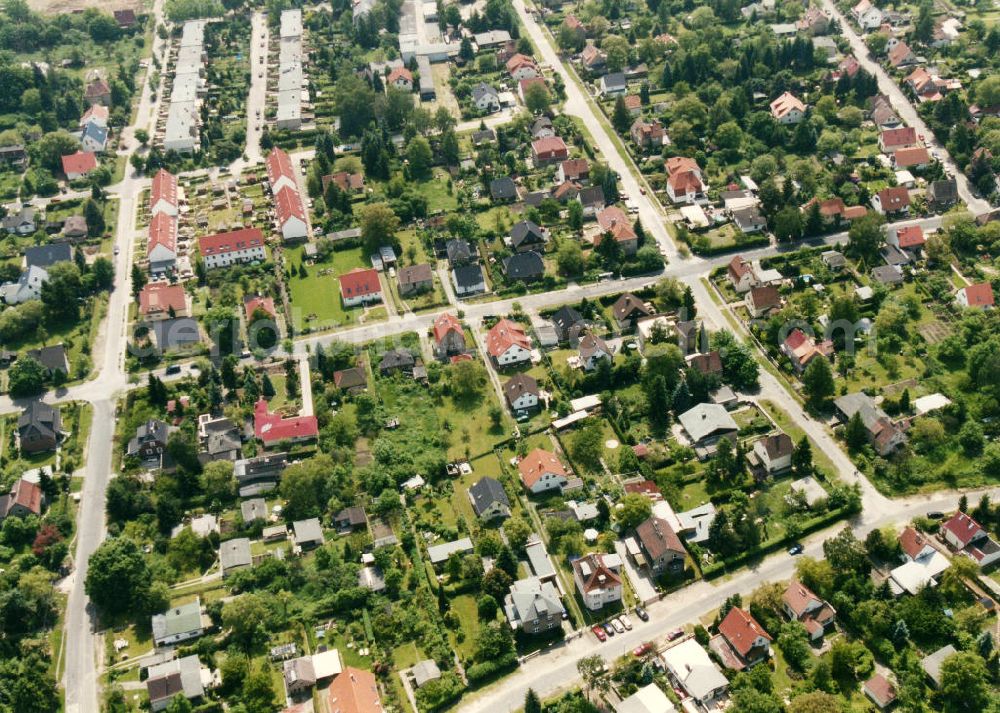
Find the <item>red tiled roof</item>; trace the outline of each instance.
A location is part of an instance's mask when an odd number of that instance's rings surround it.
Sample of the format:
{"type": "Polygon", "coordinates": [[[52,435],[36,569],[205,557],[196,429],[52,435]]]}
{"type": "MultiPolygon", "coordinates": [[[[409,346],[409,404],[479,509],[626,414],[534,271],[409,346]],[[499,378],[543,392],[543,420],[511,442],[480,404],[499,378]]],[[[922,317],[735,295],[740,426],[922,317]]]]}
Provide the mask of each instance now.
{"type": "Polygon", "coordinates": [[[72,154],[62,156],[62,165],[64,174],[84,174],[97,168],[97,162],[95,154],[91,152],[86,152],[78,151],[72,154]]]}
{"type": "Polygon", "coordinates": [[[279,190],[275,198],[275,204],[279,225],[283,225],[290,219],[295,217],[305,222],[306,220],[305,210],[298,192],[291,187],[285,186],[279,190]]]}
{"type": "Polygon", "coordinates": [[[869,694],[880,706],[885,707],[895,701],[897,696],[895,688],[892,683],[881,674],[877,673],[865,682],[864,687],[869,694]]]}
{"type": "Polygon", "coordinates": [[[334,680],[328,690],[328,708],[331,713],[382,713],[383,709],[380,699],[376,680],[373,674],[367,671],[348,666],[334,680]]]}
{"type": "Polygon", "coordinates": [[[905,187],[899,186],[884,189],[877,194],[880,200],[883,210],[890,212],[898,211],[905,207],[909,206],[910,202],[908,190],[905,187]]]}
{"type": "Polygon", "coordinates": [[[395,67],[388,76],[388,83],[393,84],[399,79],[404,79],[412,84],[413,80],[413,75],[406,67],[395,67]]]}
{"type": "Polygon", "coordinates": [[[623,223],[628,224],[628,217],[625,212],[615,206],[610,206],[597,213],[596,219],[602,232],[606,232],[612,229],[614,225],[623,223]]]}
{"type": "Polygon", "coordinates": [[[172,307],[174,312],[178,313],[186,309],[186,300],[184,288],[179,284],[170,284],[166,282],[152,282],[144,286],[139,294],[139,310],[142,315],[147,316],[151,314],[168,313],[172,307]]]}
{"type": "Polygon", "coordinates": [[[170,205],[176,207],[178,203],[177,193],[178,189],[178,182],[176,177],[166,170],[161,168],[153,178],[150,195],[150,205],[151,209],[161,200],[165,201],[170,205]]]}
{"type": "Polygon", "coordinates": [[[543,137],[532,142],[532,147],[533,153],[537,156],[558,155],[565,154],[568,150],[566,145],[562,138],[555,136],[550,137],[543,137]]]}
{"type": "Polygon", "coordinates": [[[486,344],[488,353],[495,358],[498,358],[516,344],[526,350],[530,350],[530,341],[525,332],[524,327],[506,318],[498,321],[488,332],[486,336],[486,344]]]}
{"type": "Polygon", "coordinates": [[[894,160],[896,167],[906,167],[928,165],[931,161],[928,150],[923,147],[898,148],[894,153],[894,160]]]}
{"type": "Polygon", "coordinates": [[[959,511],[941,526],[941,527],[951,533],[956,539],[962,543],[963,547],[973,540],[982,530],[981,526],[973,519],[966,514],[959,511]]]}
{"type": "Polygon", "coordinates": [[[266,161],[266,165],[269,182],[273,187],[283,176],[289,179],[295,183],[296,179],[294,168],[291,158],[286,152],[279,148],[275,147],[268,156],[266,161]]]}
{"type": "Polygon", "coordinates": [[[249,320],[258,309],[263,310],[274,318],[276,315],[276,310],[273,298],[265,296],[255,296],[245,299],[244,305],[246,318],[249,320]]]}
{"type": "Polygon", "coordinates": [[[275,443],[287,439],[295,439],[314,438],[318,433],[318,424],[315,416],[300,416],[284,418],[279,414],[269,412],[267,402],[262,399],[255,404],[254,415],[254,422],[255,436],[265,444],[275,443]]]}
{"type": "Polygon", "coordinates": [[[526,487],[531,488],[544,474],[549,473],[568,479],[573,476],[555,454],[541,449],[537,448],[528,454],[519,462],[518,467],[522,482],[526,487]]]}
{"type": "Polygon", "coordinates": [[[922,534],[918,532],[915,528],[908,526],[902,532],[899,537],[899,541],[902,551],[911,559],[915,559],[926,547],[931,546],[929,540],[922,534]]]}
{"type": "Polygon", "coordinates": [[[35,514],[41,514],[42,489],[39,485],[23,479],[19,479],[14,485],[11,491],[11,498],[9,505],[17,504],[35,514]]]}
{"type": "Polygon", "coordinates": [[[994,294],[990,283],[972,284],[964,288],[967,302],[969,306],[980,306],[982,307],[994,305],[994,294]]]}
{"type": "Polygon", "coordinates": [[[601,554],[591,554],[574,561],[572,566],[579,575],[584,592],[588,593],[592,591],[621,585],[621,577],[605,565],[601,554]],[[585,571],[582,565],[588,565],[585,571]]]}
{"type": "Polygon", "coordinates": [[[151,253],[156,246],[161,245],[165,247],[172,252],[176,252],[177,234],[177,221],[172,217],[164,213],[159,213],[152,218],[149,227],[149,237],[147,245],[147,254],[151,253]]]}
{"type": "Polygon", "coordinates": [[[740,255],[738,255],[733,257],[728,266],[728,272],[730,277],[735,281],[740,281],[747,273],[751,272],[751,265],[740,255]]]}
{"type": "Polygon", "coordinates": [[[804,113],[806,109],[805,105],[796,97],[787,91],[770,103],[770,109],[773,116],[778,119],[782,118],[790,113],[794,110],[804,113]]]}
{"type": "Polygon", "coordinates": [[[448,313],[443,313],[435,321],[433,325],[433,331],[435,342],[439,344],[451,331],[464,335],[461,323],[456,316],[448,313]]]}
{"type": "Polygon", "coordinates": [[[719,625],[718,630],[726,640],[741,656],[745,657],[753,649],[756,639],[762,637],[769,641],[773,640],[770,636],[749,612],[739,607],[733,607],[719,625]]]}
{"type": "Polygon", "coordinates": [[[508,73],[512,73],[522,66],[526,66],[537,67],[535,61],[531,58],[520,53],[515,54],[507,61],[506,66],[508,73]]]}
{"type": "Polygon", "coordinates": [[[625,493],[637,493],[645,495],[652,500],[662,500],[662,495],[661,490],[655,482],[647,480],[637,482],[627,483],[624,485],[625,493]]]}
{"type": "Polygon", "coordinates": [[[257,228],[245,228],[243,229],[199,237],[199,250],[202,256],[223,254],[264,246],[264,237],[262,231],[257,228]]]}
{"type": "Polygon", "coordinates": [[[381,294],[382,289],[379,280],[378,272],[374,268],[365,269],[357,268],[340,276],[341,297],[345,299],[377,294],[381,294]]]}
{"type": "Polygon", "coordinates": [[[81,127],[90,122],[90,120],[95,119],[99,120],[106,124],[109,118],[109,108],[101,104],[92,104],[85,112],[82,116],[79,123],[81,127]]]}
{"type": "Polygon", "coordinates": [[[923,245],[927,242],[922,229],[919,225],[903,227],[898,230],[896,234],[898,242],[900,248],[909,248],[918,247],[923,245]]]}
{"type": "Polygon", "coordinates": [[[867,208],[864,206],[852,206],[844,208],[842,216],[846,220],[854,220],[863,217],[867,214],[867,208]]]}
{"type": "Polygon", "coordinates": [[[325,191],[330,182],[335,183],[341,191],[347,192],[360,190],[364,188],[364,176],[360,173],[350,173],[343,171],[322,177],[322,184],[325,191]]]}
{"type": "Polygon", "coordinates": [[[907,126],[896,128],[883,130],[880,137],[883,146],[890,149],[897,147],[909,146],[917,143],[917,139],[916,128],[907,126]]]}
{"type": "Polygon", "coordinates": [[[799,581],[792,579],[783,594],[783,601],[791,610],[795,614],[796,618],[801,618],[809,604],[812,601],[822,602],[822,600],[809,589],[799,581]]]}

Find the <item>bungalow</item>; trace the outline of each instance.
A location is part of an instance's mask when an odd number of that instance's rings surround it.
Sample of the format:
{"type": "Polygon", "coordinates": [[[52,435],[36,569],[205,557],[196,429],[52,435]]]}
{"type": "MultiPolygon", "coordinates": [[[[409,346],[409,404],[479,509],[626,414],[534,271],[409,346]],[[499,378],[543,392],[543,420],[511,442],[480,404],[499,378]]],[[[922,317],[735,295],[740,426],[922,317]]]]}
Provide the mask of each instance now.
{"type": "Polygon", "coordinates": [[[640,116],[642,111],[642,101],[640,96],[635,94],[631,94],[624,97],[624,103],[626,108],[631,116],[636,117],[640,116]]]}
{"type": "Polygon", "coordinates": [[[753,318],[759,318],[768,314],[773,310],[780,308],[782,303],[782,299],[778,291],[774,286],[766,286],[754,287],[750,289],[745,298],[746,307],[753,318]]]}
{"type": "Polygon", "coordinates": [[[655,576],[665,572],[678,573],[684,570],[686,551],[679,537],[666,520],[653,516],[636,526],[634,543],[638,546],[632,548],[632,556],[638,566],[648,568],[655,576]]]}
{"type": "Polygon", "coordinates": [[[518,468],[522,484],[533,494],[537,494],[554,489],[561,489],[573,475],[554,453],[536,448],[519,461],[518,468]]]}
{"type": "Polygon", "coordinates": [[[171,645],[197,638],[203,634],[210,624],[203,614],[200,598],[196,597],[194,601],[170,609],[164,613],[152,616],[151,623],[154,645],[158,647],[171,645]]]}
{"type": "Polygon", "coordinates": [[[620,571],[622,564],[620,557],[616,554],[591,553],[572,561],[574,581],[587,610],[597,611],[607,605],[622,601],[623,587],[620,571]]]}
{"type": "Polygon", "coordinates": [[[704,198],[705,189],[700,168],[694,159],[679,156],[667,158],[666,167],[668,177],[667,186],[667,194],[673,203],[693,203],[704,198]]]}
{"type": "Polygon", "coordinates": [[[919,144],[915,127],[904,126],[902,127],[887,129],[881,131],[878,142],[880,151],[889,154],[901,148],[905,148],[915,146],[919,144]]]}
{"type": "Polygon", "coordinates": [[[501,318],[486,334],[486,346],[487,352],[497,366],[502,367],[530,361],[531,355],[531,342],[522,326],[506,318],[501,318]]]}
{"type": "Polygon", "coordinates": [[[660,655],[666,669],[697,705],[707,710],[717,709],[720,703],[726,704],[725,695],[728,688],[729,681],[702,646],[693,637],[683,639],[677,644],[662,651],[660,655]]]}
{"type": "Polygon", "coordinates": [[[657,118],[650,122],[647,122],[640,118],[633,123],[630,129],[630,133],[632,140],[638,147],[643,149],[650,148],[656,149],[669,143],[666,131],[657,118]]]}
{"type": "Polygon", "coordinates": [[[790,360],[797,373],[802,373],[815,356],[829,358],[834,354],[833,344],[830,340],[816,341],[814,337],[806,335],[802,330],[795,328],[787,336],[781,345],[781,350],[790,360]]]}
{"type": "Polygon", "coordinates": [[[805,117],[806,107],[799,99],[787,91],[770,103],[770,111],[773,117],[778,123],[787,125],[800,123],[805,117]]]}
{"type": "Polygon", "coordinates": [[[556,173],[556,183],[563,183],[567,181],[573,181],[578,182],[588,180],[590,174],[588,161],[585,159],[570,159],[560,163],[556,173]]]}
{"type": "Polygon", "coordinates": [[[382,301],[382,290],[377,270],[370,268],[366,269],[356,268],[340,276],[341,299],[345,307],[352,307],[382,301]]]}
{"type": "Polygon", "coordinates": [[[604,340],[589,331],[580,339],[578,347],[579,355],[584,371],[592,371],[597,369],[599,362],[603,360],[612,361],[613,357],[613,353],[604,340]]]}
{"type": "Polygon", "coordinates": [[[772,638],[756,620],[748,610],[733,606],[718,626],[718,635],[711,640],[710,647],[717,653],[728,668],[735,670],[743,670],[768,659],[770,655],[770,645],[772,638]]]}
{"type": "Polygon", "coordinates": [[[253,295],[244,296],[244,314],[248,323],[252,321],[255,313],[261,311],[274,321],[277,317],[277,313],[273,298],[268,296],[253,295]]]}
{"type": "Polygon", "coordinates": [[[926,238],[922,228],[918,225],[913,225],[889,231],[887,238],[887,243],[892,246],[900,250],[908,253],[910,258],[915,258],[926,243],[926,238]]]}
{"type": "Polygon", "coordinates": [[[380,375],[385,376],[399,372],[403,372],[411,375],[416,365],[416,359],[410,350],[403,348],[396,348],[387,351],[382,354],[379,365],[379,371],[380,375]]]}
{"type": "Polygon", "coordinates": [[[723,438],[734,441],[739,428],[725,407],[715,404],[701,403],[679,415],[678,420],[693,446],[707,447],[713,445],[723,438]]]}
{"type": "Polygon", "coordinates": [[[765,218],[758,207],[755,205],[748,207],[730,210],[730,215],[736,227],[742,232],[746,234],[760,232],[767,229],[767,222],[765,218]]]}
{"type": "Polygon", "coordinates": [[[103,127],[96,123],[88,123],[81,134],[80,143],[82,148],[85,152],[100,153],[104,151],[108,140],[108,131],[107,127],[103,127]]]}
{"type": "Polygon", "coordinates": [[[299,443],[314,440],[318,434],[318,424],[315,416],[306,416],[284,417],[279,413],[272,413],[268,411],[268,402],[261,398],[254,406],[254,427],[255,437],[267,447],[283,442],[299,443]]]}
{"type": "Polygon", "coordinates": [[[503,485],[497,480],[486,475],[471,486],[468,492],[471,503],[477,517],[485,522],[498,518],[506,518],[510,516],[511,510],[511,505],[503,485]]]}
{"type": "Polygon", "coordinates": [[[433,566],[440,569],[442,565],[450,559],[452,555],[463,555],[473,552],[474,546],[470,538],[464,537],[457,540],[427,547],[428,558],[433,566]]]}
{"type": "Polygon", "coordinates": [[[574,199],[578,196],[582,187],[579,183],[572,181],[566,181],[556,186],[548,197],[553,199],[562,204],[574,199]]]}
{"type": "Polygon", "coordinates": [[[341,531],[352,531],[367,528],[368,520],[364,507],[352,506],[341,509],[334,517],[334,525],[341,531]]]}
{"type": "Polygon", "coordinates": [[[27,350],[26,355],[40,363],[50,377],[60,370],[65,374],[69,374],[69,364],[66,349],[62,343],[54,345],[46,346],[27,350]]]}
{"type": "Polygon", "coordinates": [[[429,291],[433,289],[433,271],[430,264],[419,264],[410,266],[403,267],[398,270],[397,277],[400,295],[409,295],[418,294],[429,291]]]}
{"type": "Polygon", "coordinates": [[[908,190],[904,187],[900,187],[885,188],[872,196],[871,201],[873,208],[881,215],[907,214],[909,212],[910,198],[908,190]]]}
{"type": "Polygon", "coordinates": [[[61,235],[65,238],[71,240],[81,239],[87,237],[88,233],[88,225],[86,219],[83,215],[73,215],[66,218],[62,228],[61,235]]]}
{"type": "Polygon", "coordinates": [[[293,534],[293,541],[294,545],[302,550],[312,549],[316,547],[321,546],[324,542],[324,536],[321,524],[318,518],[311,518],[303,520],[295,521],[292,526],[293,534]]]}
{"type": "Polygon", "coordinates": [[[569,154],[568,148],[563,140],[557,136],[552,136],[534,140],[531,145],[533,161],[538,165],[552,163],[564,160],[568,158],[569,154]]]}
{"type": "Polygon", "coordinates": [[[836,612],[832,606],[798,581],[793,579],[787,587],[782,597],[783,606],[785,613],[790,619],[803,623],[813,641],[821,639],[825,632],[835,621],[836,612]]]}
{"type": "Polygon", "coordinates": [[[765,472],[769,474],[775,474],[791,468],[791,459],[794,447],[791,437],[784,433],[779,433],[766,436],[755,442],[753,449],[753,453],[765,472]]]}
{"type": "Polygon", "coordinates": [[[627,86],[625,74],[620,72],[605,75],[600,79],[598,84],[600,95],[607,97],[624,95],[627,91],[627,86]]]}
{"type": "Polygon", "coordinates": [[[753,270],[751,263],[740,255],[735,255],[729,263],[727,270],[727,276],[735,291],[740,294],[749,292],[752,288],[758,286],[758,282],[753,270]]]}
{"type": "Polygon", "coordinates": [[[652,315],[654,311],[651,307],[642,300],[631,293],[625,293],[619,297],[612,306],[612,314],[619,329],[624,330],[631,328],[635,321],[641,318],[652,315]]]}
{"type": "Polygon", "coordinates": [[[189,701],[203,698],[205,691],[205,682],[213,676],[207,669],[203,668],[197,655],[190,655],[184,657],[149,666],[146,682],[146,686],[151,712],[156,713],[167,708],[176,697],[181,696],[189,701]]]}
{"type": "Polygon", "coordinates": [[[61,157],[63,172],[66,176],[67,180],[72,181],[82,178],[92,171],[97,169],[98,165],[95,153],[87,151],[79,151],[61,157]]]}
{"type": "Polygon", "coordinates": [[[994,306],[994,295],[991,283],[986,282],[984,283],[974,284],[961,288],[956,292],[955,299],[956,304],[964,308],[972,307],[991,308],[994,306]]]}
{"type": "Polygon", "coordinates": [[[586,217],[593,217],[598,212],[604,209],[605,205],[605,198],[602,186],[583,187],[578,193],[576,199],[583,207],[583,215],[586,217]]]}
{"type": "Polygon", "coordinates": [[[876,673],[862,685],[864,694],[879,710],[884,711],[891,707],[895,702],[897,698],[897,694],[895,686],[882,673],[876,673]]]}
{"type": "Polygon", "coordinates": [[[249,538],[235,538],[221,543],[219,547],[219,555],[220,569],[223,579],[227,578],[237,571],[250,568],[253,563],[249,538]]]}
{"type": "Polygon", "coordinates": [[[455,316],[448,313],[444,313],[435,319],[432,329],[435,345],[435,352],[438,357],[443,359],[464,352],[466,348],[465,334],[460,321],[455,316]]]}

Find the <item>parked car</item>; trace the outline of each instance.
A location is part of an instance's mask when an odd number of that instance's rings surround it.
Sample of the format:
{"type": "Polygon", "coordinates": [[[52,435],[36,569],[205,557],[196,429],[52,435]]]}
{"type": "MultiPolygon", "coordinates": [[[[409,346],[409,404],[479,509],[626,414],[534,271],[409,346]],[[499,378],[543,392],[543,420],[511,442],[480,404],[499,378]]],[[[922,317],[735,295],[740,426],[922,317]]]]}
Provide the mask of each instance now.
{"type": "Polygon", "coordinates": [[[610,621],[611,626],[614,628],[615,632],[621,634],[625,632],[625,628],[623,624],[616,618],[610,621]]]}
{"type": "Polygon", "coordinates": [[[645,609],[637,605],[634,610],[636,615],[641,621],[645,622],[649,621],[649,616],[645,609]]]}
{"type": "Polygon", "coordinates": [[[684,632],[682,628],[678,628],[673,630],[667,634],[667,641],[673,641],[683,636],[684,632]]]}
{"type": "Polygon", "coordinates": [[[803,546],[799,543],[794,543],[788,550],[788,555],[795,556],[801,554],[803,551],[803,546]]]}
{"type": "Polygon", "coordinates": [[[640,658],[644,656],[648,653],[653,650],[653,645],[649,642],[645,642],[634,649],[632,652],[635,657],[640,658]]]}
{"type": "Polygon", "coordinates": [[[603,628],[599,625],[595,625],[591,628],[593,632],[600,642],[604,642],[607,640],[607,636],[605,633],[603,628]]]}
{"type": "Polygon", "coordinates": [[[944,513],[940,511],[931,511],[927,513],[927,518],[937,520],[944,519],[944,513]]]}
{"type": "Polygon", "coordinates": [[[165,371],[165,375],[172,375],[181,373],[181,366],[175,364],[167,367],[165,371]]]}
{"type": "Polygon", "coordinates": [[[623,614],[618,617],[619,621],[623,624],[626,630],[632,630],[633,626],[631,621],[627,614],[623,614]]]}
{"type": "Polygon", "coordinates": [[[602,625],[604,630],[607,635],[613,637],[616,632],[614,627],[610,622],[606,622],[602,625]]]}

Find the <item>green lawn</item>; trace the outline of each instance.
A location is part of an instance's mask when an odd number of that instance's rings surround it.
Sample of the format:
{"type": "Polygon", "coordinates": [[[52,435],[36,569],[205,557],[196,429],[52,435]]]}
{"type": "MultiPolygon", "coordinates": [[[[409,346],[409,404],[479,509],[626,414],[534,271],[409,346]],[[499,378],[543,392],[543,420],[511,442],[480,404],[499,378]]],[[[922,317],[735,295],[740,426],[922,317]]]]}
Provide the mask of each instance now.
{"type": "Polygon", "coordinates": [[[458,205],[453,187],[450,195],[448,191],[449,177],[447,173],[440,169],[435,169],[433,178],[425,182],[421,182],[416,185],[417,190],[428,199],[428,214],[455,211],[458,205]]]}
{"type": "Polygon", "coordinates": [[[292,321],[296,332],[324,330],[357,323],[365,311],[361,308],[345,309],[340,300],[340,286],[337,277],[353,269],[366,266],[360,249],[334,252],[331,261],[314,265],[303,265],[301,258],[301,248],[296,248],[286,257],[293,274],[288,284],[291,298],[292,321]],[[300,276],[299,264],[304,266],[306,278],[300,276]]]}
{"type": "Polygon", "coordinates": [[[461,641],[458,633],[453,633],[452,637],[455,647],[461,658],[470,658],[475,650],[476,639],[480,628],[480,624],[475,597],[468,594],[462,594],[450,600],[450,605],[460,622],[457,632],[461,632],[461,641]]]}

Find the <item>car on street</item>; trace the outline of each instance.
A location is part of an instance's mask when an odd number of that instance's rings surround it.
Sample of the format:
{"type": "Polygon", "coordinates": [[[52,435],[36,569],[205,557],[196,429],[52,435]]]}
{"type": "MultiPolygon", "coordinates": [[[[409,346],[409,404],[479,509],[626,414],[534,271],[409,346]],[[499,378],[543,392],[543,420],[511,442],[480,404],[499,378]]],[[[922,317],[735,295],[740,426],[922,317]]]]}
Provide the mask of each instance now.
{"type": "Polygon", "coordinates": [[[649,621],[649,616],[645,609],[637,605],[634,610],[636,615],[641,621],[645,622],[649,621]]]}
{"type": "Polygon", "coordinates": [[[616,633],[615,629],[611,623],[606,622],[602,625],[606,634],[613,637],[616,633]]]}
{"type": "Polygon", "coordinates": [[[165,371],[165,375],[172,375],[181,373],[181,366],[175,364],[167,367],[165,371]]]}
{"type": "Polygon", "coordinates": [[[794,543],[788,550],[788,555],[795,556],[803,553],[803,546],[799,543],[794,543]]]}
{"type": "Polygon", "coordinates": [[[607,636],[603,629],[600,625],[595,625],[591,628],[593,632],[600,642],[603,642],[607,640],[607,636]]]}
{"type": "Polygon", "coordinates": [[[118,255],[120,252],[120,247],[116,245],[113,250],[114,255],[118,255]]]}
{"type": "Polygon", "coordinates": [[[667,641],[673,641],[683,636],[684,632],[682,628],[678,628],[673,630],[667,634],[667,641]]]}
{"type": "Polygon", "coordinates": [[[653,644],[650,642],[645,642],[636,647],[632,652],[635,657],[640,658],[644,656],[648,653],[653,650],[653,644]]]}
{"type": "Polygon", "coordinates": [[[939,520],[944,518],[944,513],[940,511],[929,511],[926,516],[930,519],[939,520]]]}
{"type": "Polygon", "coordinates": [[[623,614],[618,617],[618,620],[622,623],[626,630],[632,630],[633,626],[631,621],[627,614],[623,614]]]}
{"type": "Polygon", "coordinates": [[[611,626],[614,628],[615,632],[621,634],[625,632],[625,627],[617,618],[610,621],[611,626]]]}

